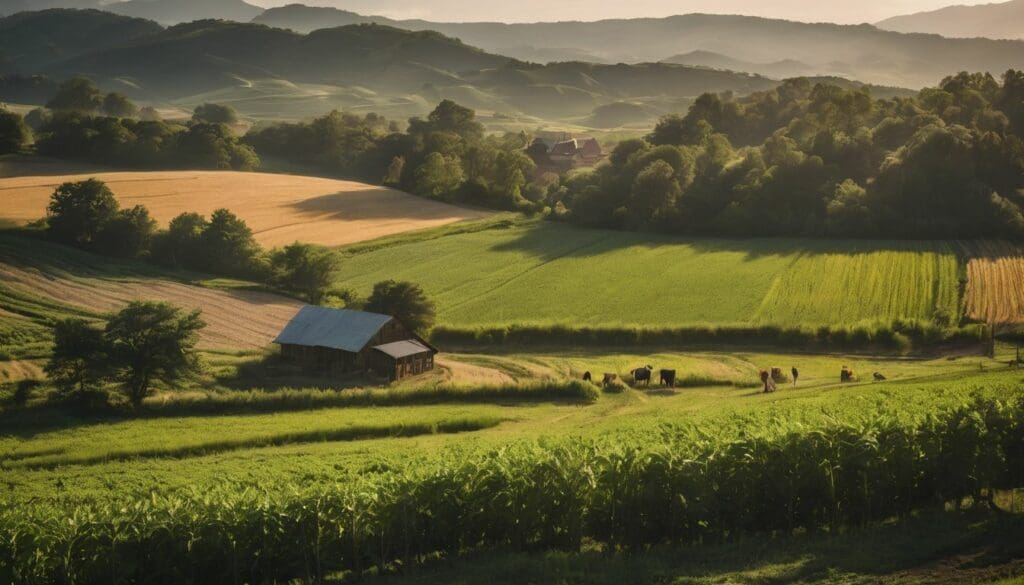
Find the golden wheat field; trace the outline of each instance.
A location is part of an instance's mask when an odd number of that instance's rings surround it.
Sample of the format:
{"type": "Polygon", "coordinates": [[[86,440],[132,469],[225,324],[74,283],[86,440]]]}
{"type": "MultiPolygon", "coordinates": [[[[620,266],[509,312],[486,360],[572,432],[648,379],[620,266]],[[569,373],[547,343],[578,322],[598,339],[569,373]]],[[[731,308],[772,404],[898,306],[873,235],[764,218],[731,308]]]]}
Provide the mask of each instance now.
{"type": "Polygon", "coordinates": [[[277,246],[299,241],[330,246],[339,246],[415,230],[440,226],[463,220],[485,217],[487,212],[467,209],[410,195],[399,191],[357,182],[291,175],[219,171],[90,172],[89,167],[52,162],[31,162],[17,160],[0,162],[0,219],[24,223],[44,217],[50,196],[62,182],[83,180],[94,177],[108,184],[123,207],[145,205],[157,221],[164,225],[181,212],[196,212],[207,215],[219,208],[227,208],[245,220],[263,246],[277,246]]]}
{"type": "Polygon", "coordinates": [[[990,323],[1024,323],[1024,248],[1007,242],[976,242],[963,245],[967,259],[967,283],[965,293],[966,314],[971,318],[990,323]]]}

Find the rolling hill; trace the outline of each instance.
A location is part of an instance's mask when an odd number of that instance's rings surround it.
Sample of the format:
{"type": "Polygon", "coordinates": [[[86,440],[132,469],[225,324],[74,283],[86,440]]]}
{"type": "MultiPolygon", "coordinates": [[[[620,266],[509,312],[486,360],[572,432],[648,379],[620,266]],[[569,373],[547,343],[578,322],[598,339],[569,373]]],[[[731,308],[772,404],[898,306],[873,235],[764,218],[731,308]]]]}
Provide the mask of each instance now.
{"type": "Polygon", "coordinates": [[[9,55],[25,55],[8,63],[8,72],[25,76],[41,73],[57,79],[88,74],[106,88],[116,88],[134,98],[188,106],[205,101],[227,102],[258,117],[299,117],[320,114],[333,108],[370,109],[396,117],[424,114],[442,99],[453,99],[481,111],[523,115],[544,119],[583,118],[602,106],[627,100],[640,101],[651,118],[682,108],[686,99],[708,91],[744,94],[772,87],[776,82],[761,76],[662,63],[608,65],[577,62],[537,65],[486,52],[436,32],[404,30],[377,24],[357,24],[318,30],[308,34],[256,24],[206,20],[164,28],[150,21],[103,13],[60,10],[22,14],[0,20],[0,26],[12,32],[1,41],[0,50],[9,55]],[[52,42],[37,31],[65,29],[111,30],[104,40],[85,35],[52,42]]]}
{"type": "Polygon", "coordinates": [[[960,5],[946,7],[938,10],[893,17],[877,23],[878,28],[892,31],[910,33],[914,32],[938,34],[946,37],[961,38],[984,37],[992,39],[1024,39],[1024,0],[1012,0],[1008,2],[968,6],[960,5]]]}
{"type": "Polygon", "coordinates": [[[92,52],[100,51],[160,33],[162,29],[158,24],[145,20],[116,15],[96,10],[51,9],[37,12],[23,12],[0,19],[0,54],[6,58],[0,60],[0,65],[6,61],[5,70],[27,74],[39,73],[51,65],[92,52]]]}
{"type": "Polygon", "coordinates": [[[68,8],[85,9],[98,8],[100,3],[96,0],[0,0],[0,16],[6,16],[25,11],[39,11],[57,8],[68,8]]]}
{"type": "Polygon", "coordinates": [[[710,51],[696,50],[685,54],[675,55],[663,60],[663,62],[725,70],[749,72],[780,79],[814,75],[815,69],[812,65],[791,59],[767,63],[745,61],[710,51]]]}
{"type": "Polygon", "coordinates": [[[366,21],[412,30],[435,30],[482,49],[525,60],[586,60],[612,63],[656,61],[695,51],[709,51],[756,64],[793,60],[810,64],[813,75],[835,75],[881,85],[920,87],[934,84],[950,73],[962,70],[1001,72],[1024,63],[1024,42],[1003,42],[984,39],[948,39],[933,35],[910,35],[881,30],[869,25],[812,24],[753,17],[693,14],[659,18],[618,19],[589,22],[560,22],[517,24],[487,23],[446,23],[366,17],[345,11],[291,5],[268,10],[255,19],[259,23],[302,31],[366,21]]]}
{"type": "Polygon", "coordinates": [[[130,0],[122,2],[113,2],[104,6],[105,10],[128,16],[148,19],[164,24],[176,24],[206,19],[222,19],[246,22],[262,13],[264,9],[240,0],[130,0]]]}
{"type": "Polygon", "coordinates": [[[0,0],[0,16],[10,15],[21,12],[38,11],[57,8],[76,9],[98,9],[128,16],[147,19],[166,24],[175,24],[204,19],[222,19],[246,22],[259,15],[264,9],[240,0],[0,0]]]}
{"type": "Polygon", "coordinates": [[[306,35],[259,25],[207,20],[178,25],[118,47],[101,50],[49,66],[46,72],[59,76],[85,74],[101,80],[127,78],[147,92],[161,96],[181,96],[239,84],[239,79],[278,78],[292,81],[351,86],[367,86],[386,91],[403,92],[418,88],[427,83],[447,84],[456,79],[456,72],[499,66],[507,62],[506,58],[484,52],[433,32],[412,32],[375,25],[361,25],[322,30],[306,35]]]}

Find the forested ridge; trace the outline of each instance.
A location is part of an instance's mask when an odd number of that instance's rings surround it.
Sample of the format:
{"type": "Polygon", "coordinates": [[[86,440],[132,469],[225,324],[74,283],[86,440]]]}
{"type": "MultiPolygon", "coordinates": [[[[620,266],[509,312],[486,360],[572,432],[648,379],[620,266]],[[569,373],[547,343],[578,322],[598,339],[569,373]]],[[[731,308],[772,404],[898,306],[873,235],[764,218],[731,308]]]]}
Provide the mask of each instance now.
{"type": "Polygon", "coordinates": [[[1024,236],[1024,72],[1008,71],[1000,82],[988,74],[961,73],[913,96],[875,100],[868,89],[847,89],[801,78],[785,81],[778,88],[738,98],[728,94],[702,94],[685,115],[665,116],[647,137],[617,143],[606,162],[591,172],[563,176],[538,175],[532,162],[519,151],[529,139],[524,135],[486,136],[469,110],[446,101],[425,120],[411,119],[408,131],[400,132],[378,117],[334,113],[309,124],[280,125],[251,134],[246,140],[259,152],[307,162],[364,180],[388,183],[425,196],[503,208],[546,211],[554,218],[593,226],[653,230],[690,235],[895,237],[926,238],[1024,236]]]}
{"type": "Polygon", "coordinates": [[[929,237],[1024,236],[1024,141],[1024,72],[1008,71],[1000,82],[990,75],[961,73],[911,98],[873,99],[867,91],[843,89],[799,79],[786,81],[776,89],[742,98],[705,94],[683,115],[665,117],[645,139],[621,142],[613,151],[608,164],[592,172],[567,179],[553,204],[564,206],[563,216],[584,224],[655,229],[687,234],[929,237]]]}
{"type": "MultiPolygon", "coordinates": [[[[36,129],[36,151],[54,156],[141,167],[255,168],[261,155],[282,158],[333,174],[397,187],[426,197],[480,206],[545,214],[552,219],[593,226],[694,235],[937,238],[1024,237],[1024,72],[1010,70],[999,80],[989,74],[960,73],[911,97],[875,99],[867,88],[846,88],[799,78],[745,97],[710,93],[700,96],[686,113],[664,117],[647,137],[620,141],[594,170],[564,174],[539,173],[527,150],[531,137],[525,133],[489,134],[471,110],[445,99],[425,118],[411,118],[405,127],[379,116],[333,112],[307,123],[277,124],[256,129],[240,140],[218,119],[206,120],[200,111],[191,125],[133,120],[134,106],[86,87],[92,105],[34,113],[27,122],[36,129]],[[103,117],[82,111],[101,109],[103,117]]],[[[5,151],[17,151],[28,141],[26,130],[16,115],[6,113],[5,151]]],[[[69,92],[68,82],[57,97],[69,92]]]]}

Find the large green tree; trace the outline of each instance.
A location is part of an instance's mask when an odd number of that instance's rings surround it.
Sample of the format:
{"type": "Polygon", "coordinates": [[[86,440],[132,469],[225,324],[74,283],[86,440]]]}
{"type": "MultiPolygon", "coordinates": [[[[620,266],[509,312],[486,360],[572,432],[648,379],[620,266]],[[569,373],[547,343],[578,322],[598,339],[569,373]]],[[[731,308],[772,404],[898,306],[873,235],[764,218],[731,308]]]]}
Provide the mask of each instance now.
{"type": "Polygon", "coordinates": [[[245,277],[253,274],[260,249],[253,236],[251,229],[239,218],[227,209],[217,209],[211,216],[208,224],[204,227],[201,238],[202,266],[211,272],[245,277]]]}
{"type": "Polygon", "coordinates": [[[205,103],[196,107],[193,114],[193,121],[200,123],[217,124],[225,124],[229,125],[237,123],[239,119],[237,111],[230,106],[213,103],[205,103]]]}
{"type": "Polygon", "coordinates": [[[459,158],[454,156],[445,156],[438,152],[431,152],[426,157],[423,163],[415,170],[415,192],[426,197],[440,199],[451,199],[456,191],[463,181],[464,177],[459,158]]]}
{"type": "Polygon", "coordinates": [[[376,284],[366,306],[367,311],[393,316],[414,332],[424,333],[432,327],[435,321],[435,306],[419,285],[410,282],[387,280],[376,284]]]}
{"type": "Polygon", "coordinates": [[[325,248],[308,244],[295,243],[280,249],[273,250],[270,257],[271,280],[282,288],[300,293],[310,302],[315,304],[320,302],[325,292],[331,284],[339,263],[337,254],[325,248]]]}
{"type": "Polygon", "coordinates": [[[45,105],[52,110],[60,110],[84,113],[93,113],[100,109],[103,103],[103,95],[92,81],[83,77],[75,77],[61,84],[56,95],[45,105]]]}
{"type": "Polygon", "coordinates": [[[135,117],[138,113],[138,107],[122,94],[113,92],[106,95],[103,99],[101,109],[104,115],[119,118],[128,118],[135,117]]]}
{"type": "Polygon", "coordinates": [[[56,388],[68,397],[83,397],[101,387],[108,369],[108,354],[103,331],[80,319],[59,320],[54,327],[54,343],[50,358],[45,368],[46,375],[56,388]]]}
{"type": "Polygon", "coordinates": [[[0,155],[16,153],[21,152],[31,139],[31,133],[21,116],[15,113],[0,109],[0,155]]]}
{"type": "Polygon", "coordinates": [[[104,339],[109,352],[113,378],[120,386],[133,407],[138,408],[157,383],[172,386],[200,371],[200,362],[195,347],[198,340],[198,332],[205,326],[198,311],[187,313],[169,303],[151,302],[134,302],[117,314],[108,323],[104,332],[104,339]]]}
{"type": "Polygon", "coordinates": [[[57,188],[53,194],[48,209],[48,233],[55,240],[76,246],[90,246],[96,241],[98,236],[110,221],[116,217],[119,206],[112,192],[105,183],[96,179],[90,179],[85,181],[64,183],[57,188]]]}

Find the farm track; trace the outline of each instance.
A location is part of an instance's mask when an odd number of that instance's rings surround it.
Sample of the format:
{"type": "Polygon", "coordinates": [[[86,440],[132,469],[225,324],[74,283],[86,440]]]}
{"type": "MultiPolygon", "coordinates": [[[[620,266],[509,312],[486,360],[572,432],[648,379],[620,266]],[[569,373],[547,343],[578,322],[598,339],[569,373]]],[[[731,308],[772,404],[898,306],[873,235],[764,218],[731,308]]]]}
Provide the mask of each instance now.
{"type": "Polygon", "coordinates": [[[177,215],[188,211],[208,215],[218,208],[227,208],[246,221],[260,244],[267,246],[278,246],[300,241],[328,246],[342,246],[415,230],[437,227],[464,220],[486,218],[491,212],[467,209],[389,189],[356,182],[292,175],[219,171],[102,172],[82,173],[82,167],[69,167],[69,174],[58,174],[59,163],[51,163],[52,170],[44,165],[5,161],[0,167],[0,190],[6,199],[0,218],[24,223],[44,217],[50,196],[60,183],[96,178],[108,184],[123,208],[144,204],[157,221],[164,226],[177,215]]]}

